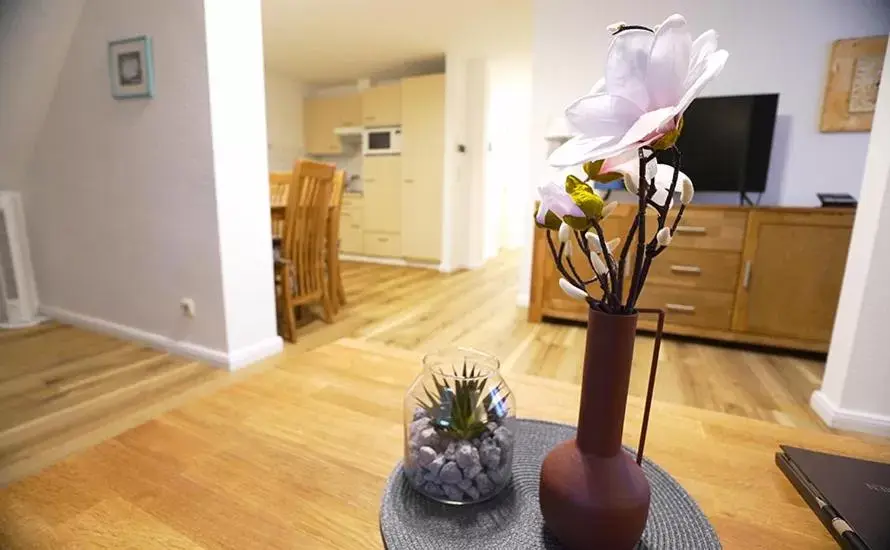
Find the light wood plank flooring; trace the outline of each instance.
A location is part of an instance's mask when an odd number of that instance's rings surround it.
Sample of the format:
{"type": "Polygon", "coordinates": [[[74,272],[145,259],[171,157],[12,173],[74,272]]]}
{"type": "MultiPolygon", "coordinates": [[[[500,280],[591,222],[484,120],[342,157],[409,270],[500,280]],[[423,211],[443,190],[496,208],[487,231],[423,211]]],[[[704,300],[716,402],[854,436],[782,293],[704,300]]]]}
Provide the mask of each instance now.
{"type": "MultiPolygon", "coordinates": [[[[50,322],[33,330],[0,332],[0,486],[31,473],[67,455],[116,435],[198,395],[208,393],[275,362],[231,374],[194,362],[113,338],[50,322]]],[[[343,273],[348,302],[332,325],[325,324],[310,313],[304,315],[298,343],[288,346],[277,362],[297,361],[300,353],[346,336],[423,353],[454,344],[473,346],[499,356],[507,377],[513,372],[578,383],[584,344],[584,327],[574,325],[526,322],[526,309],[516,306],[518,254],[506,252],[479,270],[444,275],[435,271],[360,263],[343,263],[343,273]]],[[[819,386],[823,368],[822,361],[666,339],[663,346],[655,399],[788,425],[821,430],[827,429],[808,407],[809,394],[819,386]]],[[[652,337],[639,336],[630,393],[644,396],[652,337]]]]}

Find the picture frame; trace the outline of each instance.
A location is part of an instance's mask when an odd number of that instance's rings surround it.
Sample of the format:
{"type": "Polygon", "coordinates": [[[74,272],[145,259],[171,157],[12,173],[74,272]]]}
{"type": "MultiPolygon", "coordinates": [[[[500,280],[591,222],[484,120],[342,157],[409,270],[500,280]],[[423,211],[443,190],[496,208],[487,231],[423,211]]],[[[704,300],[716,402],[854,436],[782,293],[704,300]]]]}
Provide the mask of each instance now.
{"type": "Polygon", "coordinates": [[[887,35],[838,40],[833,43],[823,102],[820,126],[821,132],[866,132],[871,130],[878,88],[888,43],[887,35]]]}
{"type": "Polygon", "coordinates": [[[111,41],[108,45],[109,73],[112,97],[116,99],[127,99],[150,98],[154,97],[154,76],[151,37],[143,35],[135,37],[111,41]]]}

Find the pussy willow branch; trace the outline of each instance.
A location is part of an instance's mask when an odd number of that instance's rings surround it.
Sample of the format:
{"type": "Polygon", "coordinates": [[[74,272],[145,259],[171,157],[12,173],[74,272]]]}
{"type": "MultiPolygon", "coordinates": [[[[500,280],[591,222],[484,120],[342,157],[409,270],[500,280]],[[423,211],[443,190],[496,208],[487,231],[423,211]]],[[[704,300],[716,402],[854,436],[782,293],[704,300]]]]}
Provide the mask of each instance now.
{"type": "MultiPolygon", "coordinates": [[[[608,250],[603,230],[599,222],[594,219],[592,222],[598,238],[600,242],[600,246],[608,271],[607,276],[609,277],[611,285],[611,296],[613,305],[620,309],[621,303],[620,294],[617,294],[618,285],[617,272],[611,254],[608,250]]],[[[591,253],[588,246],[588,255],[591,253]]]]}
{"type": "Polygon", "coordinates": [[[619,262],[618,291],[618,295],[619,297],[623,296],[623,290],[627,257],[636,232],[638,228],[639,219],[635,217],[626,237],[620,253],[619,262]]]}
{"type": "Polygon", "coordinates": [[[596,272],[591,257],[591,249],[583,233],[579,231],[576,234],[576,239],[582,251],[585,255],[595,278],[590,281],[595,280],[599,282],[603,292],[602,302],[606,305],[610,313],[619,309],[622,305],[614,293],[614,286],[610,285],[610,282],[608,278],[605,279],[596,272]]]}
{"type": "MultiPolygon", "coordinates": [[[[629,296],[628,307],[633,309],[648,275],[652,260],[660,254],[666,247],[657,245],[657,232],[664,228],[674,198],[681,165],[681,155],[678,148],[674,144],[671,148],[673,155],[673,171],[671,183],[663,206],[653,202],[653,206],[658,213],[658,230],[646,247],[646,256],[639,282],[636,286],[636,294],[629,296]]],[[[672,237],[685,209],[685,205],[681,205],[670,231],[672,237]]],[[[654,179],[652,185],[654,186],[654,179]]]]}
{"type": "Polygon", "coordinates": [[[546,235],[546,239],[556,266],[565,279],[574,285],[583,290],[585,289],[584,285],[580,278],[576,280],[570,275],[562,264],[562,255],[564,246],[561,246],[558,253],[552,239],[551,230],[545,230],[546,235]]]}
{"type": "Polygon", "coordinates": [[[638,277],[642,273],[645,245],[645,222],[647,185],[642,184],[645,179],[647,159],[642,148],[638,150],[639,162],[639,179],[640,183],[637,190],[638,200],[637,223],[638,229],[636,249],[637,248],[631,285],[627,305],[628,311],[633,309],[634,294],[636,290],[638,277]]]}

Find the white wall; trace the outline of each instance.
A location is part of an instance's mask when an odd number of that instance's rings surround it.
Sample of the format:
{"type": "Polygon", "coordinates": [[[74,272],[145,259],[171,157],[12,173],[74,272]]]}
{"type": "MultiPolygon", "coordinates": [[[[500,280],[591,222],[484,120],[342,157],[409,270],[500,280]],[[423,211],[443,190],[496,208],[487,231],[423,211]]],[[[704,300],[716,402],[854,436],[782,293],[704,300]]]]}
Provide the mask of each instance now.
{"type": "Polygon", "coordinates": [[[526,206],[526,191],[530,185],[527,162],[530,142],[532,68],[531,63],[531,52],[527,51],[506,57],[490,59],[487,64],[487,142],[490,147],[486,167],[486,197],[485,201],[486,221],[486,257],[496,252],[500,247],[515,248],[520,246],[521,227],[529,222],[529,210],[526,206]]]}
{"type": "MultiPolygon", "coordinates": [[[[238,291],[233,285],[243,272],[222,269],[240,261],[235,252],[245,247],[230,247],[231,231],[237,230],[264,252],[244,256],[244,261],[263,261],[267,267],[247,267],[251,284],[263,271],[269,274],[262,288],[241,289],[263,302],[238,323],[255,322],[264,335],[258,340],[275,347],[274,322],[266,319],[271,293],[268,208],[261,215],[258,194],[266,189],[264,128],[261,84],[246,83],[238,91],[209,93],[207,45],[218,45],[218,34],[205,35],[203,2],[119,0],[90,0],[84,7],[59,77],[57,89],[35,148],[26,188],[28,228],[41,302],[52,316],[118,332],[224,363],[243,351],[246,340],[227,324],[227,305],[232,315],[244,312],[224,299],[238,291]],[[153,38],[156,94],[154,99],[114,100],[109,91],[107,41],[146,33],[153,38]],[[219,109],[231,108],[237,97],[256,103],[244,106],[241,117],[256,116],[260,122],[243,125],[247,136],[262,148],[260,159],[253,143],[243,151],[233,148],[234,141],[221,141],[215,157],[211,127],[211,100],[220,103],[214,106],[213,127],[220,136],[233,131],[222,119],[219,109]],[[240,200],[235,185],[252,186],[258,191],[244,195],[245,219],[232,219],[231,201],[240,200]],[[179,313],[180,298],[189,296],[196,301],[197,316],[192,320],[179,313]]],[[[247,31],[248,18],[237,42],[255,64],[255,33],[247,31]]],[[[220,76],[218,57],[212,58],[217,83],[231,83],[234,78],[220,76]]],[[[245,73],[260,80],[262,69],[261,65],[245,73]]],[[[238,59],[233,67],[249,69],[254,65],[238,59]]]]}
{"type": "Polygon", "coordinates": [[[447,54],[446,59],[445,123],[445,144],[442,205],[443,211],[442,246],[442,258],[440,269],[445,272],[468,265],[469,261],[468,241],[469,235],[466,221],[469,208],[469,163],[466,153],[458,153],[458,146],[467,142],[467,126],[468,59],[458,54],[447,54]]]}
{"type": "Polygon", "coordinates": [[[265,74],[265,94],[269,168],[274,171],[288,171],[292,169],[294,161],[305,154],[303,127],[303,106],[304,86],[302,82],[286,74],[267,70],[265,74]]]}
{"type": "Polygon", "coordinates": [[[231,363],[240,364],[281,349],[281,341],[277,334],[275,296],[271,242],[270,199],[268,189],[267,135],[263,59],[262,19],[260,2],[232,2],[228,0],[204,0],[209,91],[217,217],[222,276],[227,346],[231,363]]]}
{"type": "Polygon", "coordinates": [[[48,0],[5,0],[0,3],[0,189],[19,189],[24,185],[29,161],[56,87],[58,77],[85,0],[70,0],[63,2],[48,0]]]}
{"type": "MultiPolygon", "coordinates": [[[[818,129],[823,91],[831,45],[836,39],[888,33],[890,29],[890,11],[884,2],[873,0],[750,0],[746,2],[717,2],[706,0],[641,0],[630,3],[590,2],[586,0],[536,0],[534,8],[533,65],[533,100],[530,167],[533,188],[547,179],[545,129],[551,117],[561,112],[568,103],[584,93],[603,73],[605,57],[610,38],[604,26],[616,21],[655,25],[674,12],[686,15],[694,35],[710,28],[718,30],[720,45],[731,53],[724,71],[706,90],[704,95],[729,95],[779,92],[780,97],[771,164],[764,204],[797,205],[818,205],[816,192],[829,191],[859,194],[868,139],[868,133],[820,133],[818,129]]],[[[528,289],[530,259],[531,223],[523,231],[526,261],[520,288],[528,289]]],[[[526,201],[533,201],[533,190],[529,188],[526,201]]]]}
{"type": "Polygon", "coordinates": [[[890,361],[887,357],[886,336],[886,313],[890,305],[890,237],[890,112],[890,55],[885,60],[877,108],[874,118],[861,192],[833,334],[832,341],[821,390],[814,393],[811,402],[817,413],[831,426],[843,429],[854,429],[890,436],[890,361]]]}

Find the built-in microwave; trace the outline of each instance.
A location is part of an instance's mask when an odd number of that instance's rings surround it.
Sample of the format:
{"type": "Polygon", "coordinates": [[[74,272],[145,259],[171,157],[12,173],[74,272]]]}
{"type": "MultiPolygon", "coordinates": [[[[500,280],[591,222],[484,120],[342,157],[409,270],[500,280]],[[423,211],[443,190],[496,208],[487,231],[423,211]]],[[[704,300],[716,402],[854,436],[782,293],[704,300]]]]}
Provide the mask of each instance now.
{"type": "Polygon", "coordinates": [[[363,133],[363,154],[367,156],[370,155],[395,155],[401,153],[401,128],[396,125],[391,127],[366,128],[363,133]]]}

